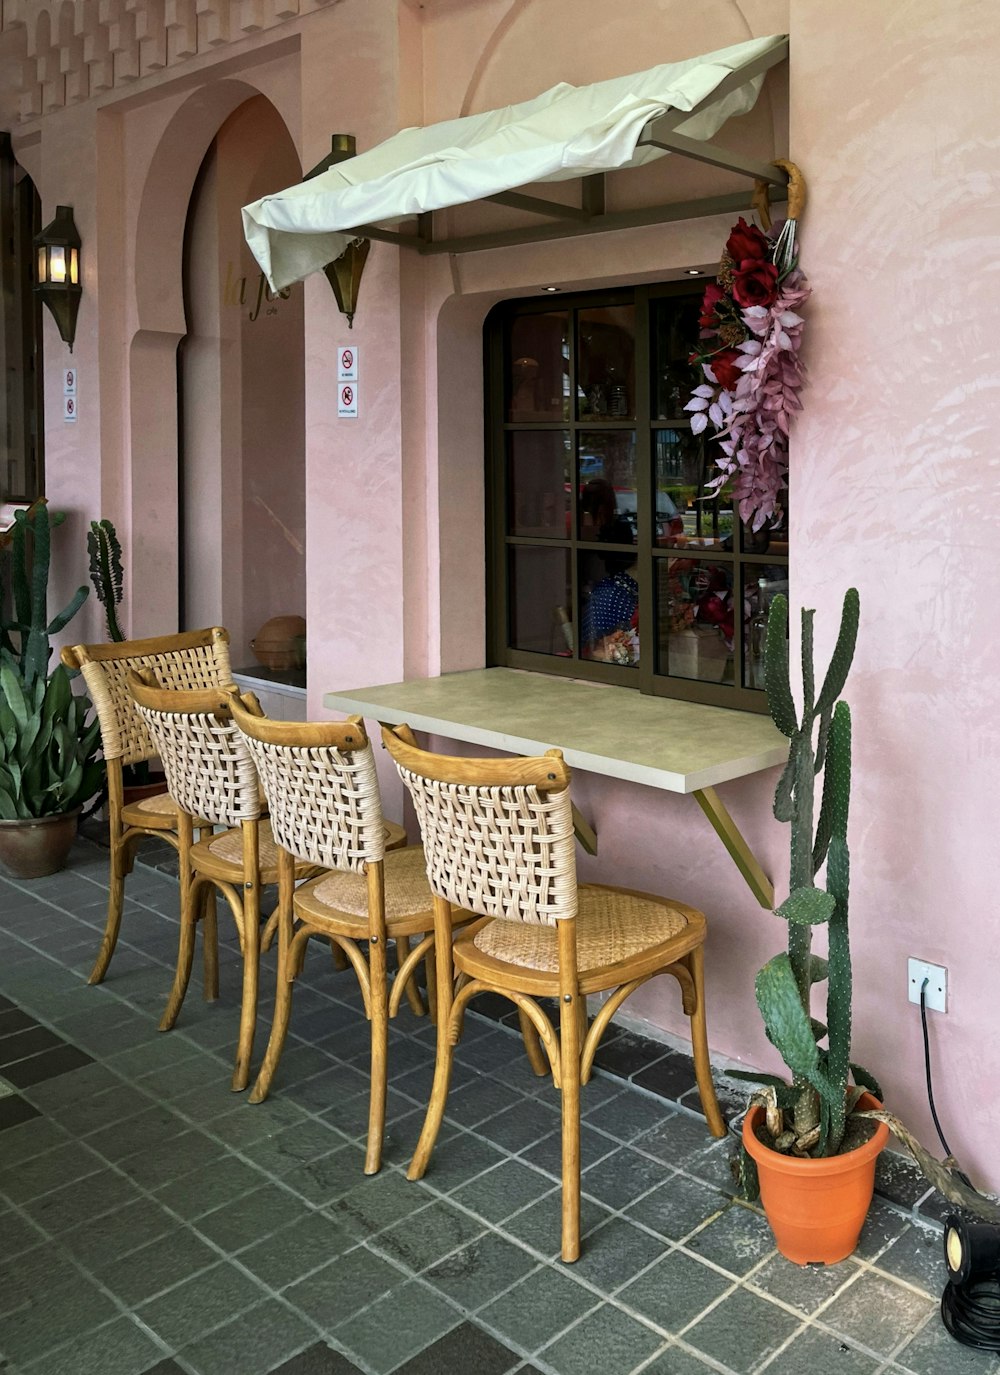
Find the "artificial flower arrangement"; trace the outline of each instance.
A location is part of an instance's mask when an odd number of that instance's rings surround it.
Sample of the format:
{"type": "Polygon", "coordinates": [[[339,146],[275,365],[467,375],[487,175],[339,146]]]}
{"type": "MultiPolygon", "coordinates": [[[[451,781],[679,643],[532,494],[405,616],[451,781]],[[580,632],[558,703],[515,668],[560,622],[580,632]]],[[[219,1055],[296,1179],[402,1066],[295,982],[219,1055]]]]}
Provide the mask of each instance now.
{"type": "Polygon", "coordinates": [[[700,317],[702,348],[691,359],[701,367],[705,381],[697,387],[685,409],[692,414],[691,429],[697,435],[713,425],[721,452],[715,459],[720,472],[707,486],[716,490],[729,482],[742,521],[755,532],[781,515],[783,491],[787,485],[789,420],[801,407],[799,395],[805,372],[799,356],[804,318],[797,312],[812,292],[798,264],[795,237],[796,216],[804,201],[804,183],[793,163],[778,163],[789,171],[789,218],[765,232],[740,218],[727,240],[716,281],[706,287],[700,317]]]}

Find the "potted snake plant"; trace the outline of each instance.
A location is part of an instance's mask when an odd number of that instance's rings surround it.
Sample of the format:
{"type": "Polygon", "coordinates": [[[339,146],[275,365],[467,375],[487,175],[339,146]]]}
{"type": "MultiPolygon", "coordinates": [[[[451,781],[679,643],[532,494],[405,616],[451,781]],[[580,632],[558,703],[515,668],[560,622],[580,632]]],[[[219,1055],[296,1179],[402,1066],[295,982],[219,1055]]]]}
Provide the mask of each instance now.
{"type": "Polygon", "coordinates": [[[63,518],[51,517],[43,500],[27,510],[18,511],[14,525],[0,548],[0,863],[12,878],[38,878],[63,867],[74,837],[81,806],[100,790],[104,768],[98,757],[100,738],[98,721],[90,718],[90,700],[73,692],[69,673],[61,663],[49,673],[50,636],[64,628],[86,598],[89,589],[81,586],[64,610],[49,621],[47,603],[51,528],[63,518]]]}

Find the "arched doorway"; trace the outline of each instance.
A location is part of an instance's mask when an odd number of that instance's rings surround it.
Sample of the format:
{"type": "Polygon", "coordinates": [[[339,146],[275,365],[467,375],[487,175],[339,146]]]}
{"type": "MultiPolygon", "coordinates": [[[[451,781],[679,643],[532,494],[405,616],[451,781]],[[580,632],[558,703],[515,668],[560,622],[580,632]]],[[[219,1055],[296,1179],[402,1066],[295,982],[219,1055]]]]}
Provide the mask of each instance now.
{"type": "Polygon", "coordinates": [[[186,222],[183,269],[186,334],[178,353],[178,414],[181,625],[192,627],[219,621],[231,630],[235,665],[253,661],[248,641],[271,616],[305,614],[305,520],[303,292],[300,285],[275,298],[244,243],[239,207],[299,179],[300,167],[292,140],[278,112],[263,95],[245,100],[221,125],[204,159],[192,193],[186,222]]]}

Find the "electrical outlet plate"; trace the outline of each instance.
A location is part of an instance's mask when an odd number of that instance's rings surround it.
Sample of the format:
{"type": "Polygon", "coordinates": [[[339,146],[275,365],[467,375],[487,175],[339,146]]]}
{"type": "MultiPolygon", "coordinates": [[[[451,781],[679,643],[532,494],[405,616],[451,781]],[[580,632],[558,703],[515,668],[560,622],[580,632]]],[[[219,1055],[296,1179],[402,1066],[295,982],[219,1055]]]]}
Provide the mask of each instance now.
{"type": "Polygon", "coordinates": [[[925,997],[925,1005],[928,1009],[946,1012],[947,990],[947,968],[913,958],[908,958],[908,996],[909,1002],[919,1005],[921,1000],[921,989],[926,978],[927,982],[925,997]]]}

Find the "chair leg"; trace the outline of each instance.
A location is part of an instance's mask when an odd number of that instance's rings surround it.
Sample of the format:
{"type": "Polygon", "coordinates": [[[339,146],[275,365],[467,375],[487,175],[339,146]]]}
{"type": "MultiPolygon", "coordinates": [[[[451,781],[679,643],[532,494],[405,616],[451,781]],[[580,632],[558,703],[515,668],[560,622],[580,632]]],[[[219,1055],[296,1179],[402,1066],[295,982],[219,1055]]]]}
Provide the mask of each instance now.
{"type": "Polygon", "coordinates": [[[549,1072],[550,1068],[548,1059],[541,1047],[538,1033],[534,1025],[524,1011],[518,1009],[519,1024],[528,1060],[534,1074],[538,1077],[543,1077],[549,1072]]]}
{"type": "Polygon", "coordinates": [[[691,973],[696,995],[696,1007],[690,1018],[693,1056],[697,1084],[703,1111],[711,1134],[716,1137],[726,1136],[727,1129],[718,1104],[711,1072],[705,1010],[703,960],[703,947],[697,946],[687,957],[688,967],[691,973]]]}
{"type": "Polygon", "coordinates": [[[206,884],[202,920],[204,995],[205,1001],[216,1001],[219,996],[219,966],[217,909],[215,889],[211,884],[206,884]]]}
{"type": "Polygon", "coordinates": [[[126,872],[126,848],[118,841],[112,844],[110,863],[110,885],[106,926],[96,960],[88,980],[89,984],[96,985],[103,981],[115,950],[121,923],[124,898],[124,883],[126,872]]]}
{"type": "Polygon", "coordinates": [[[244,940],[243,955],[243,985],[239,1034],[236,1058],[231,1084],[232,1092],[242,1092],[248,1085],[256,1021],[259,971],[260,928],[259,885],[255,884],[252,889],[244,894],[243,915],[244,940]]]}
{"type": "Polygon", "coordinates": [[[168,1031],[174,1026],[182,1006],[192,971],[195,947],[197,904],[201,896],[198,890],[204,884],[211,888],[209,880],[193,878],[182,863],[180,870],[180,931],[177,962],[174,981],[164,1013],[159,1024],[159,1031],[168,1031]]]}
{"type": "MultiPolygon", "coordinates": [[[[407,981],[405,992],[408,1003],[414,1016],[421,1017],[427,1013],[414,977],[412,977],[407,981]]],[[[408,937],[396,937],[395,943],[397,967],[401,967],[410,952],[410,943],[408,937]]]]}
{"type": "Polygon", "coordinates": [[[370,1176],[380,1170],[383,1135],[385,1127],[388,1043],[388,991],[385,941],[372,938],[369,946],[371,1059],[369,1121],[364,1173],[370,1176]]]}
{"type": "Polygon", "coordinates": [[[579,1003],[581,999],[579,995],[567,1003],[564,998],[560,998],[560,1036],[562,1135],[562,1202],[561,1257],[564,1262],[572,1262],[578,1259],[580,1252],[580,1021],[579,1003]]]}
{"type": "Polygon", "coordinates": [[[331,941],[330,944],[331,949],[332,961],[335,971],[341,972],[347,969],[349,965],[349,961],[347,956],[339,944],[335,941],[331,941]]]}
{"type": "Polygon", "coordinates": [[[433,945],[425,955],[424,962],[427,990],[427,1004],[430,1020],[436,1024],[438,1011],[437,988],[437,981],[434,950],[433,945]]]}
{"type": "Polygon", "coordinates": [[[283,1050],[289,1026],[294,984],[296,973],[288,952],[286,943],[285,949],[279,944],[278,966],[274,1015],[266,1052],[256,1081],[249,1097],[251,1103],[258,1104],[266,1099],[283,1050]]]}
{"type": "MultiPolygon", "coordinates": [[[[278,862],[279,900],[272,919],[276,919],[278,943],[275,1007],[271,1031],[263,1062],[250,1096],[250,1102],[256,1104],[265,1100],[282,1053],[289,1025],[294,981],[300,971],[305,952],[303,945],[300,959],[292,947],[294,920],[293,910],[294,866],[291,856],[281,849],[278,862]]],[[[301,941],[308,943],[308,934],[304,934],[301,941]]]]}
{"type": "Polygon", "coordinates": [[[435,926],[435,956],[437,999],[436,1047],[435,1070],[430,1101],[420,1137],[407,1173],[408,1180],[421,1179],[425,1172],[440,1129],[447,1100],[453,1061],[453,1047],[451,1039],[451,1015],[454,974],[452,956],[452,937],[450,905],[443,899],[434,895],[435,926]]]}

